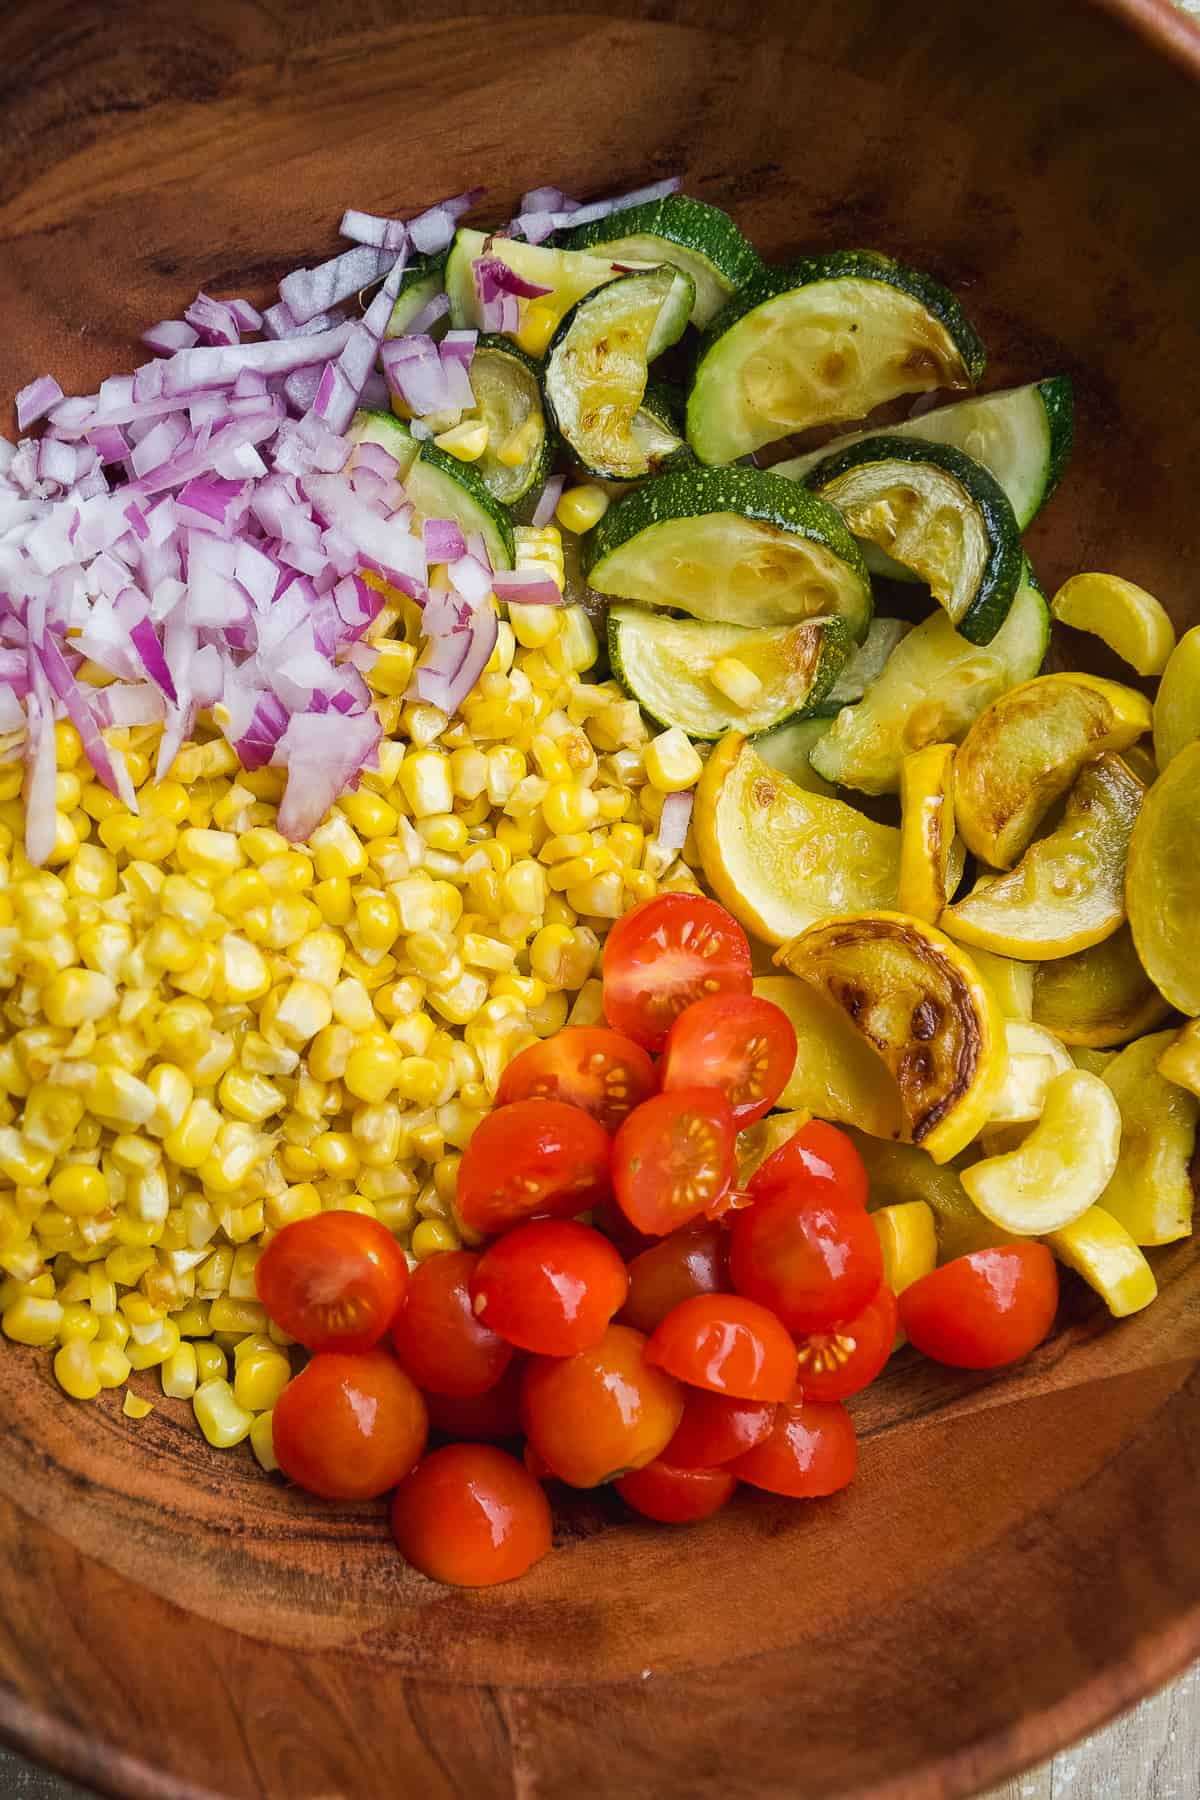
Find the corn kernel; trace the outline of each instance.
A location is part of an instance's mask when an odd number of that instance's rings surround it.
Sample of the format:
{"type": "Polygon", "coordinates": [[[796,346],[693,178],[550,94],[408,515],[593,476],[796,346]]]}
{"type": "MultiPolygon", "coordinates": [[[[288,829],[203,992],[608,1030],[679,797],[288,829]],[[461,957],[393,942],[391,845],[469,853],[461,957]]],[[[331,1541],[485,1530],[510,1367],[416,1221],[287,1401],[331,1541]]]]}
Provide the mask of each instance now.
{"type": "Polygon", "coordinates": [[[435,447],[466,463],[478,461],[488,447],[489,431],[486,420],[472,420],[468,419],[435,436],[433,440],[435,447]]]}
{"type": "Polygon", "coordinates": [[[41,1002],[44,1015],[52,1025],[73,1029],[85,1022],[101,1020],[115,1009],[117,1002],[117,986],[107,975],[87,969],[66,969],[48,982],[42,991],[41,1002]]]}
{"type": "Polygon", "coordinates": [[[528,355],[537,358],[544,354],[557,327],[561,316],[559,310],[553,303],[536,299],[522,304],[518,330],[513,334],[516,342],[528,355]]]}
{"type": "Polygon", "coordinates": [[[46,1299],[24,1294],[8,1306],[0,1317],[0,1328],[8,1338],[16,1342],[35,1347],[46,1347],[55,1342],[62,1324],[64,1308],[56,1299],[46,1299]]]}
{"type": "Polygon", "coordinates": [[[398,784],[416,819],[452,811],[454,797],[448,757],[439,751],[430,749],[418,751],[406,757],[399,771],[398,784]]]}
{"type": "Polygon", "coordinates": [[[211,1153],[221,1123],[219,1111],[207,1100],[199,1097],[190,1103],[178,1126],[163,1137],[163,1145],[166,1155],[183,1169],[199,1169],[211,1153]]]}
{"type": "Polygon", "coordinates": [[[311,891],[313,900],[327,926],[345,926],[352,918],[353,902],[349,879],[342,874],[318,882],[311,891]]]}
{"type": "Polygon", "coordinates": [[[352,1138],[349,1134],[342,1132],[326,1132],[314,1139],[311,1149],[325,1175],[335,1179],[354,1179],[359,1172],[360,1160],[352,1138]]]}
{"type": "Polygon", "coordinates": [[[235,1300],[225,1295],[213,1299],[210,1311],[210,1320],[213,1331],[264,1332],[268,1323],[266,1309],[259,1302],[250,1300],[235,1300]]]}
{"type": "Polygon", "coordinates": [[[148,1417],[154,1409],[154,1403],[143,1398],[130,1390],[126,1392],[123,1398],[122,1411],[125,1416],[133,1420],[140,1420],[148,1417]]]}
{"type": "Polygon", "coordinates": [[[274,1451],[273,1440],[273,1410],[259,1413],[254,1419],[249,1435],[252,1450],[262,1469],[267,1472],[278,1471],[279,1465],[274,1451]]]}
{"type": "Polygon", "coordinates": [[[54,1374],[60,1386],[70,1397],[80,1400],[94,1399],[100,1393],[101,1383],[89,1345],[81,1340],[71,1340],[59,1349],[54,1359],[54,1374]]]}
{"type": "Polygon", "coordinates": [[[206,1440],[215,1448],[230,1448],[246,1439],[253,1424],[253,1415],[239,1404],[227,1380],[222,1378],[207,1379],[197,1387],[192,1400],[194,1415],[206,1440]]]}
{"type": "Polygon", "coordinates": [[[272,1409],[291,1378],[291,1365],[285,1352],[272,1345],[237,1357],[233,1388],[236,1402],[252,1414],[272,1409]]]}
{"type": "Polygon", "coordinates": [[[317,874],[322,881],[338,877],[350,878],[363,872],[367,865],[367,855],[361,841],[345,817],[336,812],[312,833],[309,843],[317,874]]]}
{"type": "Polygon", "coordinates": [[[222,1078],[218,1091],[220,1102],[226,1112],[245,1122],[260,1123],[281,1110],[285,1104],[285,1094],[266,1077],[229,1070],[222,1078]]]}
{"type": "Polygon", "coordinates": [[[314,982],[298,979],[291,983],[275,1013],[275,1028],[288,1044],[301,1046],[330,1024],[332,1017],[332,1005],[328,991],[314,982]]]}
{"type": "Polygon", "coordinates": [[[599,953],[599,939],[589,927],[554,924],[543,927],[532,940],[529,952],[530,968],[549,988],[573,990],[581,987],[590,975],[599,953]]]}
{"type": "Polygon", "coordinates": [[[125,1354],[132,1369],[140,1371],[160,1366],[180,1348],[180,1334],[173,1320],[165,1317],[160,1321],[156,1334],[147,1336],[146,1341],[138,1341],[138,1333],[136,1328],[132,1331],[130,1340],[125,1347],[125,1354]]]}
{"type": "Polygon", "coordinates": [[[751,706],[761,693],[762,681],[744,662],[734,656],[723,656],[715,661],[709,673],[709,679],[714,687],[737,707],[743,710],[751,706]]]}
{"type": "Polygon", "coordinates": [[[214,1380],[225,1379],[227,1375],[227,1361],[225,1353],[221,1347],[209,1339],[195,1343],[194,1348],[196,1357],[198,1385],[214,1380]]]}
{"type": "Polygon", "coordinates": [[[93,1314],[90,1307],[82,1300],[64,1304],[60,1289],[60,1302],[63,1306],[63,1314],[58,1333],[59,1342],[64,1344],[70,1341],[89,1343],[98,1336],[100,1321],[93,1314]]]}
{"type": "Polygon", "coordinates": [[[61,1154],[71,1143],[84,1112],[83,1098],[77,1091],[48,1082],[37,1082],[31,1087],[24,1106],[21,1123],[22,1134],[27,1143],[39,1149],[61,1154]]]}
{"type": "Polygon", "coordinates": [[[120,1343],[111,1340],[98,1342],[88,1347],[89,1355],[100,1387],[111,1389],[122,1386],[131,1372],[131,1365],[120,1343]]]}
{"type": "Polygon", "coordinates": [[[573,485],[562,493],[557,504],[555,516],[562,527],[576,534],[582,534],[593,528],[606,513],[610,504],[609,497],[604,488],[594,483],[573,485]]]}
{"type": "Polygon", "coordinates": [[[181,869],[186,872],[203,871],[215,874],[230,874],[243,865],[244,857],[238,838],[233,833],[193,827],[180,832],[176,852],[181,869]]]}
{"type": "Polygon", "coordinates": [[[685,733],[678,727],[673,727],[651,740],[645,751],[645,766],[648,779],[663,793],[683,791],[695,785],[703,770],[702,760],[685,733]]]}
{"type": "Polygon", "coordinates": [[[435,1219],[423,1219],[414,1229],[411,1241],[412,1254],[419,1261],[423,1261],[436,1254],[459,1249],[461,1245],[457,1232],[448,1221],[435,1219]]]}
{"type": "Polygon", "coordinates": [[[400,1049],[389,1038],[380,1036],[356,1047],[347,1059],[344,1077],[345,1088],[357,1099],[371,1103],[383,1101],[397,1084],[404,1059],[400,1049]]]}

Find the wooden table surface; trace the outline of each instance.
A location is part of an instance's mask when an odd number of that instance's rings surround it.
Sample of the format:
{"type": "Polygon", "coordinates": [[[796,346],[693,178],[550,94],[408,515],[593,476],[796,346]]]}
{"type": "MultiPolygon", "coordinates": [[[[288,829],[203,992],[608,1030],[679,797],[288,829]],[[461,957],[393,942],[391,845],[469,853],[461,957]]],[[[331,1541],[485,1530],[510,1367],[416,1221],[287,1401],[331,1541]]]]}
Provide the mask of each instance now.
{"type": "MultiPolygon", "coordinates": [[[[1085,1742],[1064,1751],[1040,1767],[980,1796],[978,1800],[1195,1800],[1200,1793],[1200,1663],[1159,1694],[1146,1701],[1085,1742]]],[[[87,1800],[83,1790],[0,1749],[0,1800],[87,1800]]]]}

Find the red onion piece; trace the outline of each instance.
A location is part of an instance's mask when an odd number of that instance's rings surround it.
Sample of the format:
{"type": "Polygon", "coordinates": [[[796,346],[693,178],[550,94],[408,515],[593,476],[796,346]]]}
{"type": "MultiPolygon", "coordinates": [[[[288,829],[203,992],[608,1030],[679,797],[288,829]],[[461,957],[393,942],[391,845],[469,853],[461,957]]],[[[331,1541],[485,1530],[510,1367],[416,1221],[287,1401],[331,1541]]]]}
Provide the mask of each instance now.
{"type": "Polygon", "coordinates": [[[444,519],[426,519],[422,527],[425,552],[428,561],[451,563],[465,555],[465,540],[460,526],[455,521],[444,519]]]}
{"type": "Polygon", "coordinates": [[[532,516],[532,523],[535,528],[541,529],[547,526],[553,518],[565,484],[565,474],[555,474],[546,481],[532,516]]]}
{"type": "Polygon", "coordinates": [[[526,605],[562,606],[563,594],[552,577],[529,570],[497,571],[492,577],[492,585],[497,597],[507,602],[515,602],[526,605]]]}
{"type": "Polygon", "coordinates": [[[451,404],[448,380],[437,347],[430,337],[422,335],[407,335],[383,342],[380,352],[385,378],[391,391],[399,396],[410,411],[416,416],[447,410],[451,404]]]}
{"type": "Polygon", "coordinates": [[[383,274],[393,259],[394,253],[360,245],[314,268],[299,269],[285,276],[279,283],[279,295],[299,325],[357,294],[383,274]]]}
{"type": "Polygon", "coordinates": [[[199,332],[190,324],[181,320],[162,320],[142,334],[140,341],[153,351],[169,356],[178,350],[193,347],[199,340],[199,332]]]}
{"type": "Polygon", "coordinates": [[[202,342],[217,345],[236,345],[240,340],[240,331],[238,321],[231,307],[224,303],[213,299],[201,291],[185,312],[185,321],[197,331],[202,342]]]}
{"type": "Polygon", "coordinates": [[[63,389],[51,375],[43,375],[18,391],[15,402],[18,430],[22,431],[45,415],[63,399],[63,389]]]}
{"type": "Polygon", "coordinates": [[[692,813],[694,796],[690,789],[664,796],[656,840],[659,849],[666,855],[675,856],[684,849],[692,813]]]}
{"type": "Polygon", "coordinates": [[[277,745],[274,759],[287,764],[287,782],[276,824],[282,835],[295,842],[308,839],[335,800],[352,784],[377,749],[382,730],[373,711],[352,717],[333,711],[325,714],[308,713],[293,715],[277,745]]]}
{"type": "Polygon", "coordinates": [[[402,221],[349,208],[343,215],[338,228],[338,234],[356,243],[395,253],[405,241],[408,229],[402,221]]]}

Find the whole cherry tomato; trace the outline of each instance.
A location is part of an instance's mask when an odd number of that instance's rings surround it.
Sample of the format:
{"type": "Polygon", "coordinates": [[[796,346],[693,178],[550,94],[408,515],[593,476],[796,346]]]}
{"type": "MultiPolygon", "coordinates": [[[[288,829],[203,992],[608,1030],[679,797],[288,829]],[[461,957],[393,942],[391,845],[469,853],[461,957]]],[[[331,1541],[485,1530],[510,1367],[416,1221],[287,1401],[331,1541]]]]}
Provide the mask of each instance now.
{"type": "Polygon", "coordinates": [[[453,1444],[430,1453],[399,1486],[391,1509],[392,1532],[403,1557],[426,1575],[444,1583],[468,1587],[492,1586],[519,1577],[551,1549],[551,1510],[541,1487],[516,1458],[489,1445],[453,1444]]]}
{"type": "Polygon", "coordinates": [[[463,1153],[457,1176],[457,1207],[464,1224],[477,1231],[494,1236],[534,1217],[571,1217],[597,1204],[608,1192],[611,1142],[603,1128],[584,1111],[558,1100],[527,1099],[496,1109],[479,1123],[463,1153]]]}
{"type": "Polygon", "coordinates": [[[805,1398],[822,1401],[842,1400],[867,1387],[883,1369],[894,1348],[898,1319],[897,1301],[892,1291],[884,1282],[868,1305],[853,1318],[819,1331],[810,1332],[798,1338],[798,1378],[805,1398]]]}
{"type": "Polygon", "coordinates": [[[681,1468],[659,1458],[645,1467],[622,1477],[615,1484],[616,1490],[634,1510],[648,1518],[665,1523],[694,1523],[711,1516],[727,1503],[737,1488],[737,1478],[722,1468],[681,1468]]]}
{"type": "Polygon", "coordinates": [[[272,1425],[275,1454],[284,1475],[311,1493],[330,1499],[359,1499],[378,1496],[401,1481],[418,1461],[427,1440],[428,1420],[424,1400],[411,1379],[387,1351],[376,1348],[356,1355],[331,1350],[313,1355],[302,1372],[291,1381],[275,1403],[272,1425]]]}
{"type": "Polygon", "coordinates": [[[961,1368],[988,1369],[1014,1362],[1029,1353],[1048,1336],[1057,1310],[1059,1287],[1054,1257],[1041,1242],[1022,1242],[977,1251],[959,1257],[923,1277],[904,1290],[899,1299],[900,1323],[914,1347],[934,1360],[961,1368]]]}
{"type": "Polygon", "coordinates": [[[664,1235],[718,1206],[732,1185],[736,1165],[734,1120],[725,1097],[715,1090],[691,1089],[656,1095],[632,1113],[618,1131],[613,1147],[612,1181],[619,1205],[638,1230],[664,1235]]]}
{"type": "Polygon", "coordinates": [[[476,1314],[469,1286],[481,1258],[469,1251],[439,1253],[418,1266],[411,1276],[407,1298],[392,1327],[392,1341],[400,1362],[425,1393],[466,1399],[487,1392],[499,1380],[512,1357],[512,1346],[476,1314]]]}
{"type": "Polygon", "coordinates": [[[610,1024],[653,1053],[662,1049],[674,1018],[697,999],[718,992],[750,993],[752,983],[751,952],[747,936],[732,915],[714,901],[691,893],[664,892],[635,906],[612,926],[605,944],[603,963],[603,1010],[610,1024]]]}
{"type": "Polygon", "coordinates": [[[368,1350],[384,1335],[405,1297],[409,1278],[407,1260],[397,1241],[383,1225],[367,1215],[349,1211],[329,1211],[286,1225],[274,1237],[256,1264],[254,1285],[270,1317],[283,1331],[311,1350],[341,1349],[351,1353],[368,1350]]]}
{"type": "Polygon", "coordinates": [[[533,1358],[526,1372],[522,1398],[523,1429],[536,1452],[559,1478],[577,1487],[592,1487],[654,1460],[672,1439],[683,1411],[683,1389],[670,1376],[647,1360],[645,1336],[625,1326],[611,1325],[598,1345],[563,1359],[533,1358]]]}
{"type": "Polygon", "coordinates": [[[792,1074],[796,1057],[796,1033],[786,1014],[776,1005],[751,993],[720,993],[698,1000],[675,1019],[668,1034],[660,1071],[663,1090],[716,1088],[727,1097],[739,1131],[765,1115],[779,1098],[792,1074]]]}
{"type": "Polygon", "coordinates": [[[749,1180],[748,1190],[757,1198],[777,1189],[807,1182],[836,1190],[840,1196],[865,1207],[868,1199],[868,1175],[859,1152],[847,1134],[823,1120],[813,1119],[802,1126],[777,1150],[762,1163],[749,1180]]]}
{"type": "Polygon", "coordinates": [[[544,1356],[567,1356],[598,1343],[625,1298],[629,1284],[624,1264],[614,1246],[596,1230],[573,1220],[541,1220],[520,1226],[495,1242],[481,1257],[471,1279],[471,1293],[476,1319],[496,1331],[511,1344],[544,1356]]]}
{"type": "Polygon", "coordinates": [[[701,1295],[682,1302],[658,1326],[647,1344],[646,1357],[682,1382],[736,1398],[770,1402],[785,1400],[795,1388],[797,1371],[796,1346],[778,1319],[764,1307],[737,1294],[701,1295]]]}
{"type": "Polygon", "coordinates": [[[794,1398],[778,1408],[773,1429],[769,1436],[726,1467],[742,1481],[774,1493],[799,1498],[823,1497],[841,1489],[853,1479],[857,1464],[857,1444],[852,1422],[842,1403],[794,1398]]]}
{"type": "Polygon", "coordinates": [[[651,1333],[672,1309],[682,1301],[698,1294],[722,1292],[729,1288],[727,1264],[727,1233],[722,1225],[708,1221],[698,1221],[671,1233],[635,1256],[628,1266],[628,1294],[620,1315],[620,1321],[646,1333],[651,1333]]]}
{"type": "Polygon", "coordinates": [[[431,1428],[446,1436],[467,1441],[499,1442],[517,1437],[521,1432],[521,1393],[527,1359],[518,1352],[512,1359],[495,1385],[481,1394],[467,1397],[446,1396],[430,1393],[425,1395],[431,1428]]]}
{"type": "Polygon", "coordinates": [[[883,1272],[880,1244],[868,1212],[828,1184],[801,1181],[785,1188],[770,1190],[734,1216],[730,1235],[729,1268],[734,1288],[775,1312],[789,1330],[798,1333],[825,1328],[860,1312],[880,1288],[883,1272]]]}
{"type": "Polygon", "coordinates": [[[611,1134],[637,1105],[657,1091],[659,1084],[655,1068],[645,1050],[630,1038],[604,1026],[566,1027],[524,1050],[504,1069],[496,1095],[497,1106],[528,1098],[553,1098],[586,1110],[611,1134]]]}
{"type": "Polygon", "coordinates": [[[762,1441],[772,1431],[776,1410],[775,1403],[740,1399],[702,1389],[689,1389],[680,1426],[664,1454],[664,1460],[679,1468],[713,1468],[729,1462],[762,1441]]]}

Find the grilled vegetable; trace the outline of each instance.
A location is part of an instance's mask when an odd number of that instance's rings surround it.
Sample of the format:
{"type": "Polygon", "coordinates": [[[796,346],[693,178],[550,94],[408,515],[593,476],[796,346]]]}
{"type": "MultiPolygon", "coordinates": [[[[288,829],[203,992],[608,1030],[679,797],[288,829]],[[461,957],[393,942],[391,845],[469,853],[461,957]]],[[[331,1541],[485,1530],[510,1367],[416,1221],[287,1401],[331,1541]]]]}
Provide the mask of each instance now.
{"type": "Polygon", "coordinates": [[[967,1195],[958,1166],[936,1164],[925,1148],[883,1139],[851,1128],[850,1135],[867,1168],[870,1184],[869,1207],[925,1202],[933,1210],[939,1260],[944,1262],[980,1249],[1011,1241],[1011,1235],[984,1218],[967,1195]]]}
{"type": "Polygon", "coordinates": [[[1169,659],[1158,686],[1153,709],[1153,733],[1155,758],[1159,772],[1164,772],[1178,753],[1200,738],[1200,625],[1184,634],[1169,659]]]}
{"type": "Polygon", "coordinates": [[[1009,869],[1021,855],[1050,806],[1069,789],[1084,764],[1106,751],[1120,751],[1150,728],[1150,704],[1135,689],[1078,673],[1047,675],[1025,683],[994,701],[977,719],[958,750],[954,773],[956,820],[969,850],[993,868],[1009,869]]]}
{"type": "Polygon", "coordinates": [[[897,829],[869,820],[841,801],[804,791],[764,764],[743,735],[730,732],[709,756],[696,790],[693,823],[705,875],[715,893],[747,928],[768,943],[782,944],[816,920],[846,911],[893,904],[898,884],[900,835],[897,829]]]}
{"type": "Polygon", "coordinates": [[[1050,1085],[1061,1074],[1068,1072],[1074,1067],[1069,1053],[1058,1039],[1039,1027],[1018,1021],[1006,1021],[1005,1032],[1008,1060],[1004,1079],[993,1101],[988,1127],[1033,1123],[1041,1117],[1050,1085]]]}
{"type": "Polygon", "coordinates": [[[755,469],[689,469],[666,474],[644,484],[614,504],[584,542],[584,573],[591,586],[601,593],[682,611],[694,617],[754,627],[788,624],[820,614],[842,614],[857,641],[865,635],[871,614],[871,590],[861,553],[836,510],[792,484],[755,469]]]}
{"type": "Polygon", "coordinates": [[[1003,624],[1016,593],[1023,567],[1019,528],[1007,497],[989,471],[955,448],[897,436],[881,435],[867,438],[820,462],[804,479],[804,485],[839,508],[855,537],[866,540],[925,582],[964,638],[975,644],[988,644],[1003,624]]]}
{"type": "Polygon", "coordinates": [[[881,673],[860,704],[842,712],[813,754],[813,767],[825,779],[869,793],[896,792],[904,756],[931,743],[960,740],[985,708],[1008,690],[1033,677],[1041,666],[1049,639],[1050,620],[1046,604],[1028,563],[1005,624],[986,647],[969,645],[940,610],[911,631],[896,647],[881,673]]]}
{"type": "Polygon", "coordinates": [[[902,1122],[897,1091],[882,1076],[877,1055],[835,1005],[815,989],[790,974],[755,977],[753,993],[778,1005],[787,1015],[797,1035],[797,1054],[794,1072],[779,1102],[801,1112],[858,1128],[874,1137],[891,1138],[900,1134],[902,1122]]]}
{"type": "Polygon", "coordinates": [[[979,380],[985,361],[983,347],[952,296],[929,277],[873,252],[857,251],[813,257],[751,279],[715,317],[703,339],[688,404],[688,438],[702,463],[726,463],[786,435],[820,424],[862,418],[886,399],[939,387],[964,388],[979,380]]]}
{"type": "Polygon", "coordinates": [[[1027,1023],[1032,1020],[1035,972],[1033,965],[997,955],[978,946],[971,946],[970,955],[981,975],[985,979],[995,995],[1005,1019],[1027,1023]]]}
{"type": "Polygon", "coordinates": [[[1166,1047],[1158,1058],[1158,1071],[1164,1078],[1200,1097],[1200,1021],[1190,1020],[1166,1047]]]}
{"type": "Polygon", "coordinates": [[[492,493],[476,469],[426,441],[404,479],[405,492],[420,518],[455,519],[466,536],[476,531],[482,535],[494,570],[512,569],[515,550],[513,528],[506,509],[492,493]]]}
{"type": "Polygon", "coordinates": [[[1104,1300],[1113,1317],[1126,1317],[1148,1306],[1157,1296],[1157,1283],[1148,1261],[1124,1227],[1102,1207],[1096,1204],[1067,1226],[1047,1234],[1046,1241],[1058,1259],[1078,1273],[1104,1300]]]}
{"type": "Polygon", "coordinates": [[[488,425],[488,445],[475,467],[494,498],[511,507],[544,483],[552,465],[554,445],[546,426],[537,365],[506,338],[499,336],[480,337],[470,364],[470,381],[476,400],[475,414],[488,425]]]}
{"type": "Polygon", "coordinates": [[[1145,792],[1119,757],[1108,752],[1085,766],[1069,796],[1061,822],[1049,835],[1033,841],[1016,867],[1004,874],[981,876],[974,889],[943,914],[943,928],[960,941],[1021,960],[1043,961],[1085,950],[1117,932],[1125,916],[1126,867],[1131,836],[1145,792]]]}
{"type": "Polygon", "coordinates": [[[544,296],[521,302],[522,324],[512,336],[530,354],[541,355],[563,316],[585,295],[616,278],[621,273],[610,258],[488,234],[463,227],[457,232],[446,263],[445,282],[450,304],[450,319],[453,326],[483,328],[484,314],[475,278],[475,262],[485,258],[503,263],[526,283],[549,290],[544,296]]]}
{"type": "Polygon", "coordinates": [[[815,924],[785,945],[776,959],[842,1009],[891,1072],[898,1088],[906,1135],[939,1162],[947,1161],[971,1140],[986,1120],[1004,1073],[1006,1050],[1003,1022],[994,998],[967,957],[939,930],[897,912],[864,912],[815,924]]]}
{"type": "Polygon", "coordinates": [[[952,744],[931,745],[906,757],[901,770],[901,850],[897,908],[931,924],[938,921],[962,874],[962,855],[955,856],[954,808],[951,781],[954,751],[952,744]]]}
{"type": "Polygon", "coordinates": [[[963,1171],[963,1186],[984,1216],[1017,1235],[1038,1235],[1062,1229],[1081,1217],[1102,1196],[1117,1166],[1122,1130],[1121,1112],[1104,1080],[1078,1069],[1058,1075],[1048,1088],[1040,1120],[1018,1148],[1004,1155],[988,1158],[963,1171]]]}
{"type": "Polygon", "coordinates": [[[1051,603],[1052,616],[1064,624],[1098,637],[1141,676],[1161,675],[1176,645],[1174,626],[1161,603],[1145,590],[1116,576],[1083,572],[1070,578],[1056,593],[1051,603]]]}
{"type": "Polygon", "coordinates": [[[1161,1025],[1171,1009],[1147,977],[1138,958],[1128,926],[1124,926],[1103,942],[1066,957],[1041,963],[1033,971],[1033,1019],[1071,1046],[1118,1046],[1161,1025]]]}
{"type": "Polygon", "coordinates": [[[703,202],[676,193],[665,198],[622,209],[563,234],[563,248],[611,257],[616,263],[669,263],[689,274],[696,289],[691,321],[702,330],[736,290],[763,270],[761,258],[726,213],[703,202]]]}
{"type": "Polygon", "coordinates": [[[812,716],[793,720],[756,738],[754,747],[763,762],[803,790],[828,796],[835,796],[835,788],[818,774],[812,765],[810,755],[815,746],[831,727],[832,719],[824,715],[826,707],[822,704],[812,716]]]}
{"type": "Polygon", "coordinates": [[[1126,896],[1133,939],[1143,967],[1163,996],[1186,1015],[1200,1014],[1200,958],[1197,954],[1196,926],[1200,916],[1200,765],[1200,740],[1175,756],[1148,794],[1130,843],[1126,896]]]}
{"type": "Polygon", "coordinates": [[[1196,1129],[1200,1103],[1193,1094],[1165,1078],[1156,1065],[1174,1034],[1164,1031],[1140,1038],[1121,1051],[1106,1067],[1102,1076],[1118,1103],[1122,1121],[1121,1151],[1116,1170],[1101,1199],[1104,1209],[1120,1222],[1138,1245],[1166,1244],[1191,1233],[1194,1199],[1190,1167],[1196,1144],[1196,1129]]]}

